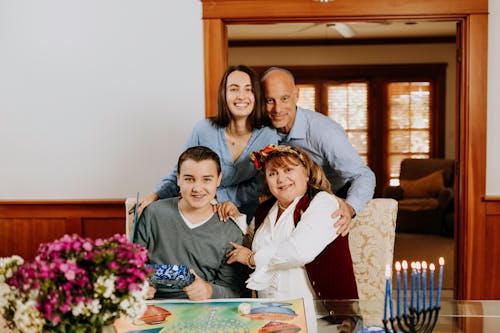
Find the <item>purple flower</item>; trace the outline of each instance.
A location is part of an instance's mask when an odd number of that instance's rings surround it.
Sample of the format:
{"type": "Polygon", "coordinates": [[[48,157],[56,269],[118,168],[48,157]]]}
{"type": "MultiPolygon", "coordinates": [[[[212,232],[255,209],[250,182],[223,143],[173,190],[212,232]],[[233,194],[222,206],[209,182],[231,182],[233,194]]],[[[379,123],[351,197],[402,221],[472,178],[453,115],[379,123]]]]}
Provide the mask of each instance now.
{"type": "MultiPolygon", "coordinates": [[[[124,235],[117,235],[105,240],[99,239],[93,240],[76,235],[65,235],[58,240],[40,245],[38,255],[33,261],[19,265],[13,277],[5,282],[19,290],[22,301],[35,300],[36,308],[45,320],[44,329],[58,331],[57,326],[64,326],[67,331],[74,324],[75,318],[90,328],[93,323],[88,322],[92,316],[74,316],[72,311],[88,311],[92,308],[102,313],[113,313],[106,323],[111,322],[123,313],[118,304],[99,298],[94,293],[94,286],[99,277],[107,278],[111,275],[116,276],[115,287],[115,294],[120,298],[129,297],[133,291],[141,290],[149,270],[144,266],[147,259],[147,250],[139,245],[130,243],[124,235]]],[[[132,298],[128,298],[132,303],[137,301],[132,298]]],[[[8,321],[14,319],[7,316],[8,321]]]]}

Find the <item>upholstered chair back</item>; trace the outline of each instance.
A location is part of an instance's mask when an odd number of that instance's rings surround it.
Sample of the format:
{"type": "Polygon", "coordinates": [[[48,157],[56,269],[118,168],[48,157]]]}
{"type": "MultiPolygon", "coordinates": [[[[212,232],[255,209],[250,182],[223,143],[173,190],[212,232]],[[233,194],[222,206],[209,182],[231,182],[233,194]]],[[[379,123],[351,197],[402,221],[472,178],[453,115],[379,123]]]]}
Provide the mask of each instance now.
{"type": "Polygon", "coordinates": [[[398,205],[396,200],[392,199],[383,199],[379,198],[370,200],[362,211],[353,219],[349,236],[349,245],[353,262],[355,275],[358,289],[359,299],[371,301],[359,305],[367,304],[361,311],[365,323],[371,323],[375,325],[380,325],[383,314],[383,302],[385,294],[385,270],[386,264],[393,265],[393,260],[395,233],[397,210],[398,205]]]}

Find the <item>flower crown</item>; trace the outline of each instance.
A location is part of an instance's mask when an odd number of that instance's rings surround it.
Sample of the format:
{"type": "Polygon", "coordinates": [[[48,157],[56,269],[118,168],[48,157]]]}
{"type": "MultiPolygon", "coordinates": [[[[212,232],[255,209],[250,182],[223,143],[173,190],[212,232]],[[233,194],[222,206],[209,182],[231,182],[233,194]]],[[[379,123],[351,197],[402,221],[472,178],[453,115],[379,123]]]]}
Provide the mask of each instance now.
{"type": "Polygon", "coordinates": [[[282,145],[269,144],[260,151],[255,151],[250,153],[250,157],[253,162],[255,168],[260,171],[262,170],[265,163],[270,155],[274,153],[289,153],[299,158],[301,162],[305,165],[305,162],[302,153],[294,147],[290,146],[282,145]]]}

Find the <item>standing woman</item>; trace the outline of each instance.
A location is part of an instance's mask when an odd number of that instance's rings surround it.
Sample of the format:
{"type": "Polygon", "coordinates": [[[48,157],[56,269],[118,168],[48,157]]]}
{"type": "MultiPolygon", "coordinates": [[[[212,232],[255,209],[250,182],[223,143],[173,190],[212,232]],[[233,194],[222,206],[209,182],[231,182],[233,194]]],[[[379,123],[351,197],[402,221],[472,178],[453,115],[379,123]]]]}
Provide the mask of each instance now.
{"type": "MultiPolygon", "coordinates": [[[[217,192],[218,208],[219,214],[223,220],[240,212],[246,214],[248,220],[254,215],[263,184],[263,178],[254,167],[249,157],[250,151],[259,150],[271,143],[277,143],[278,137],[276,130],[266,126],[269,121],[264,110],[264,97],[258,74],[248,67],[243,65],[228,67],[224,73],[219,86],[218,95],[218,113],[215,117],[199,121],[194,128],[184,148],[201,145],[209,148],[216,152],[220,157],[222,169],[222,180],[217,192]]],[[[142,199],[140,203],[139,212],[152,202],[159,199],[178,196],[178,190],[176,174],[178,166],[175,166],[170,173],[157,184],[153,193],[142,199]]]]}
{"type": "Polygon", "coordinates": [[[266,183],[265,190],[272,197],[260,206],[254,219],[256,231],[252,243],[252,250],[235,243],[230,244],[235,248],[227,254],[228,263],[239,262],[247,265],[255,270],[247,281],[247,288],[256,290],[259,298],[280,298],[303,297],[306,305],[306,314],[309,331],[315,332],[316,323],[313,298],[328,299],[334,295],[338,298],[353,299],[358,297],[350,252],[345,260],[339,275],[332,274],[330,259],[339,254],[332,251],[332,245],[337,236],[337,228],[333,226],[339,217],[332,218],[331,211],[339,209],[338,199],[331,193],[331,186],[321,168],[302,150],[295,147],[270,145],[261,151],[251,153],[256,167],[264,172],[266,183]]]}

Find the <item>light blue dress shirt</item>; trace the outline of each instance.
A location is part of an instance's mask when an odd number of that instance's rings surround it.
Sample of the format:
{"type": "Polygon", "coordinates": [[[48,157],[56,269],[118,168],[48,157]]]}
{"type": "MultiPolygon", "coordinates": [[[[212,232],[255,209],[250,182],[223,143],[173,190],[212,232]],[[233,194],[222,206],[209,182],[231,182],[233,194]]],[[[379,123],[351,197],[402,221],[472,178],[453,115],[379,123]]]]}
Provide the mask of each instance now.
{"type": "Polygon", "coordinates": [[[346,202],[350,204],[358,214],[364,206],[373,196],[375,185],[375,175],[360,156],[349,141],[345,132],[342,126],[336,122],[320,113],[297,107],[297,114],[293,125],[289,133],[280,139],[280,144],[290,145],[299,147],[305,150],[322,168],[332,185],[332,191],[335,192],[343,187],[346,183],[350,182],[351,184],[347,194],[346,202]]]}
{"type": "MultiPolygon", "coordinates": [[[[231,201],[237,206],[241,213],[246,214],[249,221],[252,218],[258,205],[258,199],[261,192],[264,181],[262,173],[254,168],[253,164],[249,156],[252,151],[256,151],[262,149],[269,144],[277,144],[278,140],[278,135],[275,129],[265,127],[253,130],[251,137],[243,152],[234,163],[230,151],[227,145],[224,133],[225,128],[220,128],[212,124],[207,118],[198,122],[194,128],[184,148],[185,149],[191,147],[200,145],[208,147],[218,154],[221,162],[222,177],[221,184],[217,191],[217,200],[220,202],[231,201]]],[[[177,164],[171,172],[156,185],[155,191],[161,199],[165,198],[178,196],[179,189],[177,185],[177,164]]]]}

